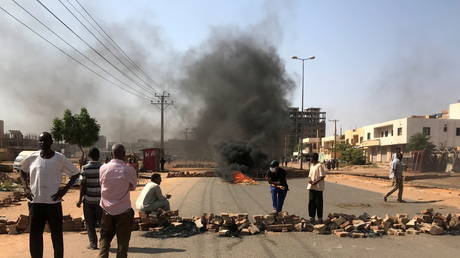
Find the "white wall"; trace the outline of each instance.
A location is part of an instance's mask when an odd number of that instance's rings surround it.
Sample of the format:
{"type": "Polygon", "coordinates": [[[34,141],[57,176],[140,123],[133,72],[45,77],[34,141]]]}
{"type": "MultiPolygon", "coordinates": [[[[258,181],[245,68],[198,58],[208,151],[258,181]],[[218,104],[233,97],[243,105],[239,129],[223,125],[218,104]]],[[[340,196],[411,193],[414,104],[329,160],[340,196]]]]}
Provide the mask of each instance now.
{"type": "Polygon", "coordinates": [[[449,119],[460,119],[460,103],[449,104],[449,119]]]}
{"type": "Polygon", "coordinates": [[[408,118],[408,129],[407,133],[409,137],[417,133],[423,133],[423,127],[430,127],[430,141],[437,146],[454,147],[460,146],[460,136],[456,136],[456,128],[460,128],[460,119],[435,119],[413,118],[408,118]],[[447,125],[447,130],[448,131],[444,132],[444,126],[447,125]]]}
{"type": "Polygon", "coordinates": [[[371,135],[371,140],[376,139],[380,139],[380,145],[384,146],[386,145],[407,144],[407,118],[398,119],[386,122],[367,126],[363,127],[364,131],[364,141],[368,140],[367,136],[369,132],[371,135]],[[390,131],[393,130],[393,137],[390,132],[387,137],[381,137],[380,132],[383,128],[390,131]],[[402,135],[400,136],[397,135],[398,131],[398,128],[402,128],[402,135]]]}

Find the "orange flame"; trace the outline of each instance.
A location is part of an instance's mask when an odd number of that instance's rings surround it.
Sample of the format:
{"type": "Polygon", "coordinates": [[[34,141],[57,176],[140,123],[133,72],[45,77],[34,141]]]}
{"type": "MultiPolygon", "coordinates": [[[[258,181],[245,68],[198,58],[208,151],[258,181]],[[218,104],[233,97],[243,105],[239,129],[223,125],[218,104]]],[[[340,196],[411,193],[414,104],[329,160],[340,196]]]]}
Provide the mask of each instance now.
{"type": "Polygon", "coordinates": [[[233,183],[238,184],[257,184],[257,182],[253,179],[251,178],[239,171],[236,171],[232,173],[233,181],[233,183]]]}

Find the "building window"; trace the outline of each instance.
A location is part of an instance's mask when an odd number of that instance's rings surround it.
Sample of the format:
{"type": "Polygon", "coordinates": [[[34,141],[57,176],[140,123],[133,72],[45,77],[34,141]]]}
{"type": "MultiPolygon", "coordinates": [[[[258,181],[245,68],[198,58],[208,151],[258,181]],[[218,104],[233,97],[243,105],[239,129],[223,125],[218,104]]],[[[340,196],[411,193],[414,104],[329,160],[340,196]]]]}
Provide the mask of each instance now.
{"type": "Polygon", "coordinates": [[[363,141],[363,137],[361,135],[360,139],[360,143],[364,142],[363,141]]]}
{"type": "Polygon", "coordinates": [[[443,130],[445,132],[447,132],[448,128],[447,124],[445,124],[443,130]]]}
{"type": "Polygon", "coordinates": [[[423,129],[422,133],[425,135],[430,135],[430,127],[423,127],[423,129]]]}
{"type": "Polygon", "coordinates": [[[388,131],[386,129],[385,133],[385,137],[388,137],[388,131]]]}
{"type": "Polygon", "coordinates": [[[367,133],[367,140],[370,140],[371,136],[371,133],[367,133]]]}
{"type": "Polygon", "coordinates": [[[398,136],[402,136],[402,128],[400,127],[401,128],[397,128],[397,134],[398,136]]]}
{"type": "Polygon", "coordinates": [[[456,128],[456,136],[460,136],[460,128],[456,128]]]}
{"type": "Polygon", "coordinates": [[[391,131],[391,136],[393,136],[394,135],[393,128],[391,131]]]}
{"type": "Polygon", "coordinates": [[[384,137],[384,132],[382,130],[381,135],[381,137],[384,137]]]}

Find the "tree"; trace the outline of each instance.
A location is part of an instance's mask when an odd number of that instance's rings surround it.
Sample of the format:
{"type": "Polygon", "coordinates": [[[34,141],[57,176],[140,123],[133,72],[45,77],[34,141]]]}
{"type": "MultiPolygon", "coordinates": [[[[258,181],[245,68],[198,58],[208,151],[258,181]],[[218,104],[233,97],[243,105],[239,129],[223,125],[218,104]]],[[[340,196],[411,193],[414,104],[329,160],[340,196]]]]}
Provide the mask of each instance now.
{"type": "Polygon", "coordinates": [[[86,108],[82,107],[80,113],[81,114],[72,114],[70,110],[66,108],[62,119],[57,118],[53,119],[51,133],[53,137],[57,141],[64,141],[69,144],[73,144],[78,146],[82,153],[82,161],[85,156],[84,147],[89,147],[98,141],[99,136],[100,126],[95,119],[90,116],[86,108]]]}
{"type": "Polygon", "coordinates": [[[431,137],[422,133],[417,133],[410,137],[409,141],[408,142],[407,147],[409,151],[419,151],[426,150],[430,151],[434,149],[435,145],[430,142],[431,137]]]}
{"type": "MultiPolygon", "coordinates": [[[[351,145],[347,143],[339,143],[336,148],[337,152],[339,152],[343,161],[349,164],[356,165],[362,165],[366,164],[366,159],[364,153],[362,149],[351,145]]],[[[334,148],[331,150],[334,151],[334,148]]]]}

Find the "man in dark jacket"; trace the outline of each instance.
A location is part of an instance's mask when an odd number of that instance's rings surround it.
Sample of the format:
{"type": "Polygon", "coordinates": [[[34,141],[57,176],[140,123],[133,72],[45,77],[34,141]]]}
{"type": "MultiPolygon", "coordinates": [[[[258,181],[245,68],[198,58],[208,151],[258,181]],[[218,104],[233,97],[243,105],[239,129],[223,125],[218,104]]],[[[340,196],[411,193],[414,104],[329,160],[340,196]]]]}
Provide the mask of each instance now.
{"type": "Polygon", "coordinates": [[[270,190],[272,195],[272,199],[273,211],[275,213],[282,211],[283,204],[287,194],[288,188],[286,177],[286,171],[279,167],[279,163],[277,160],[273,160],[270,164],[270,169],[267,175],[267,179],[270,186],[270,190]]]}

